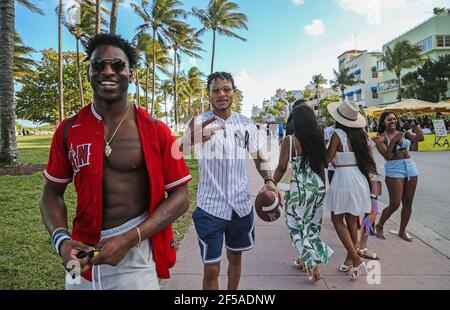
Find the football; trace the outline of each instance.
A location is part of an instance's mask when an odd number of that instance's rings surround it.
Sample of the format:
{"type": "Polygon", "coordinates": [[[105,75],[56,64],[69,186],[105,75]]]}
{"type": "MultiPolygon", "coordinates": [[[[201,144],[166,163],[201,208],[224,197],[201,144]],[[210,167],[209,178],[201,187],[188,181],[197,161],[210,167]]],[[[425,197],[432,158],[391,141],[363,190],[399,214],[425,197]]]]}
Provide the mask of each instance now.
{"type": "Polygon", "coordinates": [[[263,221],[270,222],[276,221],[280,216],[281,212],[280,211],[280,202],[278,197],[276,193],[272,191],[265,191],[258,194],[255,201],[255,209],[257,214],[263,221]]]}

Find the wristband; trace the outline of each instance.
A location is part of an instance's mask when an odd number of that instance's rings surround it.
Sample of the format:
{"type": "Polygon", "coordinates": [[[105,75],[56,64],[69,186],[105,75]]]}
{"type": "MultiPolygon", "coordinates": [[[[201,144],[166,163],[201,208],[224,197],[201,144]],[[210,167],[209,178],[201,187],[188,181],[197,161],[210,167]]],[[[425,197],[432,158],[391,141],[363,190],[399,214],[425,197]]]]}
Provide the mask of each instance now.
{"type": "Polygon", "coordinates": [[[52,234],[52,243],[58,255],[60,255],[60,248],[64,240],[72,240],[69,232],[66,228],[58,228],[54,230],[52,234]]]}

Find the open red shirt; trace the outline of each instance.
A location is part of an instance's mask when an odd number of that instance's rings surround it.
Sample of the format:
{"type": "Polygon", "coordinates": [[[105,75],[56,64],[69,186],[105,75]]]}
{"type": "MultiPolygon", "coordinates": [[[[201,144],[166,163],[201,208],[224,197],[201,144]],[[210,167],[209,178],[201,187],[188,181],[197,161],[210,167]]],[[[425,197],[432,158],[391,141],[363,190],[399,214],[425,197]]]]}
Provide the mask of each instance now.
{"type": "MultiPolygon", "coordinates": [[[[73,180],[77,194],[77,202],[76,215],[73,221],[72,239],[85,243],[96,244],[100,241],[102,225],[102,185],[104,150],[104,125],[101,117],[91,103],[80,111],[76,120],[70,124],[67,133],[67,146],[68,154],[65,153],[63,145],[63,132],[67,118],[57,128],[52,141],[48,163],[44,172],[44,176],[48,181],[59,184],[67,184],[73,180]]],[[[149,178],[150,203],[148,213],[152,212],[165,198],[165,192],[174,189],[187,183],[192,179],[171,130],[163,123],[150,118],[148,113],[144,108],[136,106],[136,118],[149,178]]],[[[152,247],[158,278],[170,278],[169,269],[175,264],[176,256],[176,249],[170,225],[151,237],[152,247]]],[[[91,270],[82,275],[86,279],[91,280],[91,270]]]]}

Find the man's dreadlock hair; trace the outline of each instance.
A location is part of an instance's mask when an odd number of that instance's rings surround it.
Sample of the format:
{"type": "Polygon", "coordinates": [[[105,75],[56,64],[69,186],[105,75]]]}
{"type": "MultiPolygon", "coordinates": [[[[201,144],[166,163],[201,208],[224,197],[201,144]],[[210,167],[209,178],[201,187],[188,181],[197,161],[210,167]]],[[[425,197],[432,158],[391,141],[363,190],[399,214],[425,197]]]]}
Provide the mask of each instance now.
{"type": "Polygon", "coordinates": [[[130,69],[134,69],[138,61],[139,56],[136,50],[129,42],[124,39],[119,35],[115,35],[107,33],[102,33],[94,36],[89,39],[86,46],[86,52],[87,56],[86,56],[85,60],[90,60],[93,52],[97,47],[105,45],[109,45],[114,46],[123,50],[123,52],[127,55],[129,62],[130,69]]]}

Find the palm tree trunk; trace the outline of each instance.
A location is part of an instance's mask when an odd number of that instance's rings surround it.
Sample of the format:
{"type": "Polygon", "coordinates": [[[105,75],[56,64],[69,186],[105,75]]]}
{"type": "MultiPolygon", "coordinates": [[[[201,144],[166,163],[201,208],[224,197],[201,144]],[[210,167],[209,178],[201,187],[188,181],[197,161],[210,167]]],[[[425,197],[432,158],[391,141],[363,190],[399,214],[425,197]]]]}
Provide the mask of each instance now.
{"type": "Polygon", "coordinates": [[[116,34],[117,20],[119,5],[119,0],[114,0],[112,3],[111,15],[110,20],[110,33],[112,34],[116,34]]]}
{"type": "Polygon", "coordinates": [[[401,81],[401,73],[399,72],[400,73],[396,73],[396,74],[398,81],[398,94],[397,98],[399,102],[400,101],[402,100],[402,96],[401,81]]]}
{"type": "Polygon", "coordinates": [[[62,9],[63,1],[59,0],[58,15],[58,70],[59,74],[58,81],[59,103],[59,122],[61,123],[64,118],[64,99],[63,94],[64,96],[63,69],[62,44],[62,26],[63,14],[62,9]]]}
{"type": "MultiPolygon", "coordinates": [[[[147,63],[146,65],[146,74],[145,91],[145,108],[147,112],[149,111],[148,100],[148,90],[149,86],[148,82],[149,74],[149,69],[150,67],[147,63]]],[[[153,110],[151,113],[153,114],[153,110]]]]}
{"type": "Polygon", "coordinates": [[[152,50],[153,59],[152,60],[152,71],[153,69],[152,76],[152,92],[151,111],[151,116],[153,116],[154,108],[155,89],[155,60],[156,56],[155,43],[156,38],[155,37],[156,29],[153,29],[153,33],[152,50]]]}
{"type": "Polygon", "coordinates": [[[212,52],[211,69],[211,75],[213,72],[214,64],[215,50],[216,36],[216,32],[217,31],[213,30],[213,45],[212,52]]]}
{"type": "Polygon", "coordinates": [[[16,121],[14,97],[13,57],[14,55],[14,29],[15,17],[14,0],[2,0],[0,3],[0,53],[3,57],[0,57],[0,124],[0,165],[19,165],[19,160],[16,137],[15,125],[16,121]]]}
{"type": "Polygon", "coordinates": [[[136,95],[136,103],[139,107],[140,105],[140,91],[139,78],[138,67],[136,67],[135,74],[135,79],[136,95]]]}
{"type": "Polygon", "coordinates": [[[165,111],[165,122],[168,126],[168,122],[167,107],[167,95],[164,91],[164,95],[165,111]]]}
{"type": "Polygon", "coordinates": [[[82,79],[80,69],[79,49],[79,40],[77,37],[76,42],[76,48],[77,66],[77,71],[79,86],[80,98],[83,108],[84,106],[84,97],[83,90],[82,79]]]}
{"type": "Polygon", "coordinates": [[[178,121],[177,102],[177,59],[176,54],[177,56],[177,51],[178,50],[174,49],[174,73],[173,78],[174,96],[174,110],[175,126],[175,130],[178,130],[178,121]]]}
{"type": "Polygon", "coordinates": [[[96,0],[96,34],[99,34],[101,30],[101,0],[96,0]]]}

